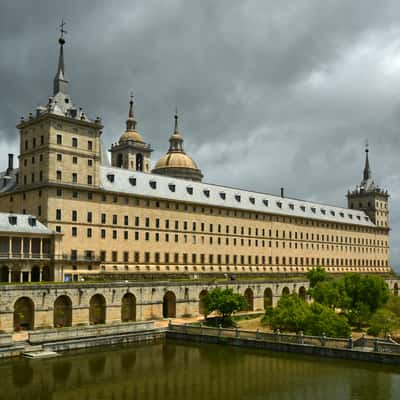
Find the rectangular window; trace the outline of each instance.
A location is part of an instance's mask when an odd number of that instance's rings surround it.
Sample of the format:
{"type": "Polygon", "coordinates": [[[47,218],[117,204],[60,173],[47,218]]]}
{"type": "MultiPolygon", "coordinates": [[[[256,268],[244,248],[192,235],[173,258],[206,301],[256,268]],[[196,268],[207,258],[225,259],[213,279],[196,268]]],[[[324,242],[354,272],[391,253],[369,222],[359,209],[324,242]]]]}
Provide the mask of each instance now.
{"type": "Polygon", "coordinates": [[[123,254],[125,264],[126,263],[129,261],[129,254],[126,250],[123,254]]]}
{"type": "Polygon", "coordinates": [[[136,216],[135,219],[135,226],[137,226],[138,227],[140,223],[139,217],[136,216]]]}
{"type": "Polygon", "coordinates": [[[77,235],[77,229],[76,227],[72,227],[71,229],[71,233],[73,237],[76,237],[77,235]]]}
{"type": "Polygon", "coordinates": [[[77,173],[72,173],[72,183],[77,183],[77,173]]]}
{"type": "Polygon", "coordinates": [[[77,164],[78,162],[78,158],[75,156],[72,157],[72,162],[73,164],[77,164]]]}
{"type": "Polygon", "coordinates": [[[112,237],[113,239],[117,239],[117,230],[113,230],[112,233],[112,237]]]}
{"type": "Polygon", "coordinates": [[[136,251],[135,253],[134,251],[134,261],[137,263],[139,263],[140,259],[140,253],[136,251]]]}
{"type": "Polygon", "coordinates": [[[92,228],[87,228],[87,237],[90,238],[92,237],[92,228]]]}
{"type": "Polygon", "coordinates": [[[92,141],[88,141],[88,150],[91,151],[92,151],[93,147],[93,142],[92,141]]]}
{"type": "Polygon", "coordinates": [[[101,215],[101,223],[104,224],[106,223],[106,215],[107,214],[103,213],[101,215]]]}
{"type": "Polygon", "coordinates": [[[62,209],[56,209],[56,220],[61,220],[62,215],[61,210],[62,209]]]}
{"type": "Polygon", "coordinates": [[[101,251],[100,254],[100,259],[102,262],[106,261],[106,251],[101,251]]]}
{"type": "Polygon", "coordinates": [[[87,183],[88,185],[92,185],[93,181],[93,179],[92,175],[88,175],[87,178],[87,183]]]}
{"type": "Polygon", "coordinates": [[[115,226],[117,223],[117,215],[114,214],[112,218],[112,222],[115,226]]]}
{"type": "Polygon", "coordinates": [[[74,148],[78,147],[78,139],[76,138],[72,138],[72,147],[76,147],[74,148]]]}
{"type": "Polygon", "coordinates": [[[91,211],[90,210],[87,214],[87,222],[90,223],[92,222],[93,216],[91,211]]]}
{"type": "Polygon", "coordinates": [[[124,217],[124,225],[127,225],[125,226],[129,225],[129,218],[126,214],[124,217]]]}
{"type": "Polygon", "coordinates": [[[58,152],[57,157],[57,161],[62,161],[62,154],[59,154],[58,152]]]}
{"type": "Polygon", "coordinates": [[[57,143],[58,145],[62,145],[62,135],[58,134],[57,135],[57,143]]]}
{"type": "Polygon", "coordinates": [[[117,262],[117,251],[112,251],[112,260],[113,262],[117,262]]]}
{"type": "Polygon", "coordinates": [[[124,231],[124,239],[127,240],[128,238],[128,231],[124,231]]]}
{"type": "Polygon", "coordinates": [[[77,212],[76,210],[72,210],[72,221],[76,222],[77,220],[77,212]]]}
{"type": "Polygon", "coordinates": [[[104,239],[106,238],[106,230],[105,229],[101,229],[101,238],[104,239]]]}
{"type": "Polygon", "coordinates": [[[145,262],[148,263],[150,262],[150,253],[149,252],[145,252],[145,262]]]}
{"type": "Polygon", "coordinates": [[[62,172],[59,170],[57,170],[56,173],[56,177],[58,181],[61,181],[62,179],[62,172]]]}

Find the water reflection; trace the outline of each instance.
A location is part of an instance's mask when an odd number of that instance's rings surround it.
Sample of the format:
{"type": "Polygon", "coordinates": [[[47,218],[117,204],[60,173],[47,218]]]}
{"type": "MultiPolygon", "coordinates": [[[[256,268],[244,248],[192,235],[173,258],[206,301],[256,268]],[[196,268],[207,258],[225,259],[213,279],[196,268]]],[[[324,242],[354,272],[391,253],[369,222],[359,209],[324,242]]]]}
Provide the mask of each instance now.
{"type": "Polygon", "coordinates": [[[152,400],[156,399],[169,400],[239,399],[254,400],[265,399],[290,400],[321,399],[387,400],[400,398],[400,375],[398,369],[380,365],[364,364],[266,352],[261,350],[246,349],[212,345],[200,345],[178,342],[163,343],[96,349],[89,352],[70,353],[58,358],[45,360],[4,360],[0,362],[0,400],[61,400],[72,399],[87,400],[102,399],[124,400],[139,399],[152,400]]]}

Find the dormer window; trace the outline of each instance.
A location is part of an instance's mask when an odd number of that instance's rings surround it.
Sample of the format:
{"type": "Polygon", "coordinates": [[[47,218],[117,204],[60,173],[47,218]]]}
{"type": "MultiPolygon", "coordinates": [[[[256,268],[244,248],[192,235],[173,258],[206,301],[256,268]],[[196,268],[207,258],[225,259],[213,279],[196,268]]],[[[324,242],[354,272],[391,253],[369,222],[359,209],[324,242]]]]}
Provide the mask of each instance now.
{"type": "Polygon", "coordinates": [[[267,208],[269,204],[267,199],[263,199],[263,203],[267,208]]]}
{"type": "Polygon", "coordinates": [[[186,189],[188,193],[188,194],[193,195],[193,187],[188,186],[187,188],[186,186],[186,189]]]}
{"type": "Polygon", "coordinates": [[[31,217],[28,218],[28,221],[29,225],[33,227],[37,225],[37,220],[36,218],[31,216],[31,217]]]}
{"type": "Polygon", "coordinates": [[[203,192],[206,197],[209,197],[210,195],[210,190],[206,189],[204,189],[203,192]]]}
{"type": "Polygon", "coordinates": [[[352,219],[353,217],[353,215],[352,214],[348,214],[349,218],[352,219]]]}
{"type": "Polygon", "coordinates": [[[344,213],[342,212],[341,212],[338,214],[342,217],[344,217],[344,213]]]}
{"type": "Polygon", "coordinates": [[[176,185],[174,184],[169,184],[168,186],[171,192],[175,192],[176,189],[176,185]]]}
{"type": "Polygon", "coordinates": [[[251,202],[254,206],[255,202],[255,198],[253,197],[249,197],[250,204],[251,202]]]}
{"type": "Polygon", "coordinates": [[[12,215],[8,217],[9,221],[10,224],[13,225],[17,225],[17,216],[14,216],[12,215]]]}
{"type": "Polygon", "coordinates": [[[333,216],[335,216],[335,212],[332,210],[331,209],[330,214],[333,216]]]}
{"type": "Polygon", "coordinates": [[[225,200],[226,198],[226,194],[227,193],[223,192],[218,193],[220,194],[221,199],[225,200]]]}
{"type": "Polygon", "coordinates": [[[129,177],[129,182],[132,186],[136,186],[136,178],[134,177],[129,177]]]}
{"type": "Polygon", "coordinates": [[[313,212],[315,215],[316,211],[316,208],[315,207],[311,207],[312,214],[313,212]]]}
{"type": "Polygon", "coordinates": [[[241,200],[241,196],[238,194],[237,194],[234,196],[236,201],[240,202],[241,200]]]}
{"type": "Polygon", "coordinates": [[[149,184],[152,189],[156,189],[157,187],[157,182],[153,180],[149,182],[149,184]]]}
{"type": "Polygon", "coordinates": [[[115,175],[113,174],[107,174],[107,178],[109,182],[113,183],[115,179],[115,175]]]}
{"type": "Polygon", "coordinates": [[[301,205],[300,208],[304,213],[306,209],[307,208],[303,205],[301,205]]]}
{"type": "Polygon", "coordinates": [[[282,208],[282,202],[277,201],[276,204],[279,208],[282,208]]]}
{"type": "Polygon", "coordinates": [[[294,210],[294,205],[295,204],[291,203],[290,202],[289,207],[291,210],[294,210]]]}
{"type": "Polygon", "coordinates": [[[325,209],[321,209],[321,213],[324,215],[326,215],[326,210],[325,209]]]}
{"type": "Polygon", "coordinates": [[[360,220],[361,220],[361,216],[359,215],[357,215],[357,219],[360,220]]]}

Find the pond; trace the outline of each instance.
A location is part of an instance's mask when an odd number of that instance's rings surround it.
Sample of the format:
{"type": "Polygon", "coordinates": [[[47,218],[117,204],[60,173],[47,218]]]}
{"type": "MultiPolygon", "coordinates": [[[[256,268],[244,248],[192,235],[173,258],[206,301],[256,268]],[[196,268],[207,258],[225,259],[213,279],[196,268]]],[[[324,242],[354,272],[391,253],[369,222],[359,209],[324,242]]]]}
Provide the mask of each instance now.
{"type": "Polygon", "coordinates": [[[400,368],[391,366],[335,360],[219,345],[203,344],[168,340],[160,343],[121,346],[66,353],[59,357],[45,360],[11,359],[0,361],[0,381],[1,385],[0,400],[62,400],[66,399],[83,400],[128,400],[132,399],[149,400],[157,399],[164,400],[235,399],[252,400],[268,399],[325,400],[381,400],[400,399],[400,368]]]}

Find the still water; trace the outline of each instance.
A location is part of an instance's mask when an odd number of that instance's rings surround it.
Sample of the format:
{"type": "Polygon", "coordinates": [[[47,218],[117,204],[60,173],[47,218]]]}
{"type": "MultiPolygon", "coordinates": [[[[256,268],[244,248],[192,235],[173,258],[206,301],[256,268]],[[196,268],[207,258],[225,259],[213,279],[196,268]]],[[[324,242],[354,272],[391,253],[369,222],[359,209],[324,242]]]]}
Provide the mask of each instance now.
{"type": "Polygon", "coordinates": [[[67,353],[57,358],[42,360],[12,359],[0,361],[0,400],[65,400],[98,400],[140,400],[196,400],[229,399],[258,400],[262,399],[285,400],[332,399],[383,400],[400,399],[400,368],[372,364],[333,360],[217,345],[185,343],[177,341],[159,343],[100,348],[90,351],[67,353]]]}

